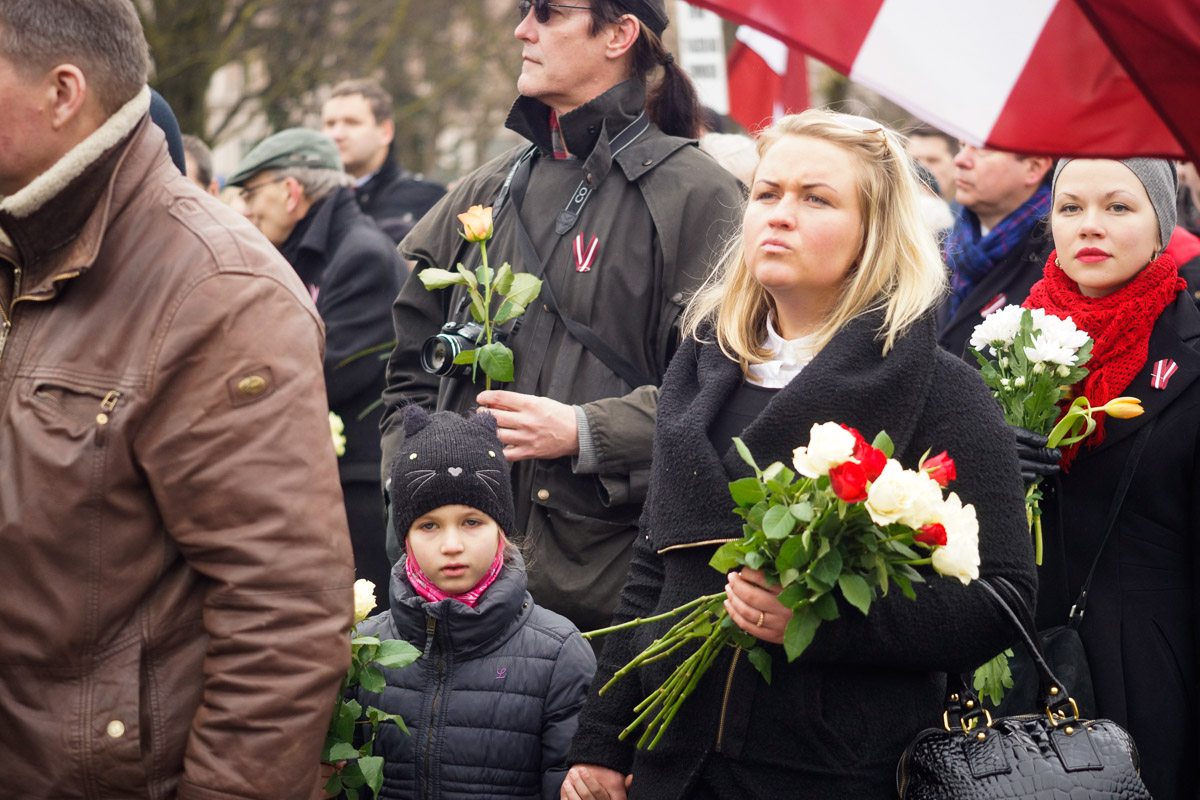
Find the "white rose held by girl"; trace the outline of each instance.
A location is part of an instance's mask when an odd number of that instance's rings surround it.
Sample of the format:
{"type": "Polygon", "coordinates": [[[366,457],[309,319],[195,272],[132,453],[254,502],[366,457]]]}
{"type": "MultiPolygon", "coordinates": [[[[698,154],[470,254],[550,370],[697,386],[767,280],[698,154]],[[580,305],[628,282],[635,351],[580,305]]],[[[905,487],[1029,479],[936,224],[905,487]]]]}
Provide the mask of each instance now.
{"type": "Polygon", "coordinates": [[[354,624],[357,625],[367,618],[372,610],[376,607],[375,584],[369,580],[359,579],[354,584],[354,624]]]}
{"type": "Polygon", "coordinates": [[[810,438],[808,446],[796,448],[793,453],[793,464],[797,472],[809,478],[817,478],[828,474],[830,470],[852,458],[856,441],[854,435],[838,424],[834,423],[814,424],[810,431],[810,438]]]}

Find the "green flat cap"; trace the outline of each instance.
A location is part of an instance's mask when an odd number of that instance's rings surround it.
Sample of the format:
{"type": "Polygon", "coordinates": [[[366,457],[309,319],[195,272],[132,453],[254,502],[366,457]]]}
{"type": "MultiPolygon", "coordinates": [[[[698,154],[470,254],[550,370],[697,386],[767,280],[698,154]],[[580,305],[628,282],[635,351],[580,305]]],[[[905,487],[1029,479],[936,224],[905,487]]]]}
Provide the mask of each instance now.
{"type": "Polygon", "coordinates": [[[314,130],[303,128],[291,128],[276,133],[263,140],[241,159],[228,181],[229,185],[240,186],[255,175],[263,171],[299,167],[343,171],[343,166],[337,147],[329,138],[314,130]]]}

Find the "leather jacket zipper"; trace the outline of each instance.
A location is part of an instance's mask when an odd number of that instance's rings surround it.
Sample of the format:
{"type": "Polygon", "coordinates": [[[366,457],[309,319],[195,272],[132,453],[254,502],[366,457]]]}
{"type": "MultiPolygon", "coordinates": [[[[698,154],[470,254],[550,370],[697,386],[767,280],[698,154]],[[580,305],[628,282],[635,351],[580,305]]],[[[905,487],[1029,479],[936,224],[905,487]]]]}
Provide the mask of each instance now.
{"type": "Polygon", "coordinates": [[[0,304],[0,316],[2,323],[0,327],[0,359],[2,359],[8,337],[12,328],[12,318],[16,300],[20,296],[21,280],[22,270],[14,264],[13,267],[14,282],[12,295],[14,299],[11,301],[7,310],[3,309],[3,304],[0,304]]]}
{"type": "Polygon", "coordinates": [[[728,705],[732,687],[732,683],[737,664],[740,656],[743,651],[739,645],[735,650],[728,673],[726,682],[719,720],[718,734],[715,748],[716,752],[722,752],[724,727],[728,705]]]}

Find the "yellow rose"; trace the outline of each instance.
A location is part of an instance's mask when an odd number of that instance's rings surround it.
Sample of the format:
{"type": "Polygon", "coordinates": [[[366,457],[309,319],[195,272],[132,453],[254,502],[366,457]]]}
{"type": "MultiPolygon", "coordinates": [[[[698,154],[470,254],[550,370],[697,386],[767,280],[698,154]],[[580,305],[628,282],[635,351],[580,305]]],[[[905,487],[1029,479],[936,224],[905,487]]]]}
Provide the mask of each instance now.
{"type": "Polygon", "coordinates": [[[1122,419],[1129,419],[1140,415],[1145,412],[1141,405],[1140,399],[1133,397],[1118,397],[1105,404],[1100,410],[1104,411],[1110,416],[1122,419]]]}
{"type": "Polygon", "coordinates": [[[479,242],[489,240],[492,235],[492,207],[485,207],[476,205],[470,207],[467,212],[457,215],[464,227],[463,235],[469,242],[479,242]]]}
{"type": "Polygon", "coordinates": [[[354,582],[354,624],[356,625],[365,620],[376,605],[375,594],[375,584],[369,580],[359,579],[354,582]]]}

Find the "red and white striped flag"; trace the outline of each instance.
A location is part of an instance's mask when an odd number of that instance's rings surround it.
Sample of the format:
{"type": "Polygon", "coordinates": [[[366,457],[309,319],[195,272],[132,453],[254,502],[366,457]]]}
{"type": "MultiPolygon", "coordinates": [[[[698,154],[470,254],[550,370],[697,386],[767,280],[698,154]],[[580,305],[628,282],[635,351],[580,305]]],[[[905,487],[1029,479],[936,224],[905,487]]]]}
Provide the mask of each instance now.
{"type": "Polygon", "coordinates": [[[1162,390],[1166,388],[1170,379],[1178,369],[1177,363],[1170,359],[1163,359],[1155,362],[1152,372],[1151,384],[1153,388],[1162,390]]]}
{"type": "Polygon", "coordinates": [[[1200,95],[1195,76],[1200,74],[1200,6],[1193,0],[952,0],[689,0],[732,21],[755,28],[817,58],[951,134],[973,144],[1026,153],[1181,157],[1186,150],[1200,158],[1200,95]]]}
{"type": "Polygon", "coordinates": [[[748,26],[740,26],[736,33],[736,42],[729,55],[727,67],[730,116],[751,132],[757,132],[781,116],[808,108],[807,72],[804,54],[776,39],[748,26]]]}

